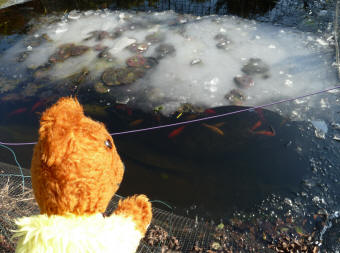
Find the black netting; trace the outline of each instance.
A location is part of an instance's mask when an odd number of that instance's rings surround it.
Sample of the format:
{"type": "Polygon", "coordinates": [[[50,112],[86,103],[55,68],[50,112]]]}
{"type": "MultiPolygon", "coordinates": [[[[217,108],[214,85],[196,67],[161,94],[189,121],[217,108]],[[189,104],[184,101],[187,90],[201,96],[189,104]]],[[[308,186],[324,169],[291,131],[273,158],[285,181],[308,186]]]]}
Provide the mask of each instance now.
{"type": "MultiPolygon", "coordinates": [[[[33,195],[31,181],[29,175],[29,170],[25,169],[20,170],[18,167],[8,164],[0,162],[0,230],[1,234],[0,241],[0,252],[13,252],[15,247],[15,241],[11,240],[12,231],[15,227],[13,220],[18,217],[29,216],[39,214],[39,209],[33,195]]],[[[212,225],[200,222],[165,211],[157,208],[153,208],[153,219],[149,228],[152,230],[156,227],[167,233],[163,241],[155,238],[156,243],[152,246],[146,240],[142,241],[137,252],[161,252],[164,246],[171,244],[171,240],[178,240],[178,245],[182,251],[191,251],[196,243],[202,248],[208,248],[211,241],[212,233],[214,229],[212,225]]],[[[106,214],[112,213],[121,197],[116,194],[109,204],[106,214]]]]}

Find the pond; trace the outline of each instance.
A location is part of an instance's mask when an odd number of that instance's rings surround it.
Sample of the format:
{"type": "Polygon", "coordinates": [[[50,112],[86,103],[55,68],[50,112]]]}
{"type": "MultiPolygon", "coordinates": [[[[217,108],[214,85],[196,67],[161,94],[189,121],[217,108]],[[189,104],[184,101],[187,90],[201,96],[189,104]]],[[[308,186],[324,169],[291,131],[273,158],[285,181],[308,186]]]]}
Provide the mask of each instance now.
{"type": "MultiPolygon", "coordinates": [[[[312,246],[331,251],[340,250],[340,244],[337,235],[339,219],[338,215],[340,122],[339,110],[338,79],[334,35],[335,1],[315,2],[282,0],[278,1],[187,1],[57,1],[33,1],[0,10],[0,141],[4,143],[19,143],[36,142],[40,113],[63,96],[76,96],[83,105],[85,113],[96,120],[104,122],[113,137],[126,168],[124,179],[118,193],[123,196],[145,192],[152,200],[160,200],[172,206],[175,214],[233,225],[234,231],[252,231],[251,227],[260,227],[260,240],[265,241],[263,234],[274,236],[269,230],[267,222],[282,232],[294,231],[297,236],[313,235],[312,246]]],[[[33,145],[11,146],[23,168],[29,168],[33,145]]],[[[15,164],[7,149],[1,149],[0,162],[15,164]]],[[[167,208],[161,204],[154,204],[160,208],[167,208]]]]}

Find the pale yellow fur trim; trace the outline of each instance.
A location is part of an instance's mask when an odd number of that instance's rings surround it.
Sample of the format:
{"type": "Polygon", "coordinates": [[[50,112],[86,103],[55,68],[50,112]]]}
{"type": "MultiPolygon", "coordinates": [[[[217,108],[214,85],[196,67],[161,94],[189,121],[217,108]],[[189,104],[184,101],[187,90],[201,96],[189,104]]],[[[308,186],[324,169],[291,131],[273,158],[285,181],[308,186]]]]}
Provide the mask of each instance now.
{"type": "Polygon", "coordinates": [[[110,252],[129,253],[135,252],[142,237],[141,233],[137,230],[131,218],[114,215],[105,218],[100,214],[88,216],[76,216],[74,215],[60,216],[53,215],[49,217],[46,215],[39,215],[17,219],[15,222],[18,228],[14,233],[14,237],[18,237],[18,242],[16,250],[17,253],[26,253],[30,252],[39,253],[102,253],[110,252]]]}

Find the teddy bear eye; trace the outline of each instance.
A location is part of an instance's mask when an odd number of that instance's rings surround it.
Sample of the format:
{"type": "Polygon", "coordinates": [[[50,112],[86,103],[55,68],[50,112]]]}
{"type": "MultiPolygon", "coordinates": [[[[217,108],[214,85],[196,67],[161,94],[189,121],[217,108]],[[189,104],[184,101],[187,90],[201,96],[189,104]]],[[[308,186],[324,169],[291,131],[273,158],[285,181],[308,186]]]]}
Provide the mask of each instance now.
{"type": "Polygon", "coordinates": [[[104,142],[105,144],[105,146],[111,149],[112,149],[112,144],[110,140],[108,139],[104,142]]]}

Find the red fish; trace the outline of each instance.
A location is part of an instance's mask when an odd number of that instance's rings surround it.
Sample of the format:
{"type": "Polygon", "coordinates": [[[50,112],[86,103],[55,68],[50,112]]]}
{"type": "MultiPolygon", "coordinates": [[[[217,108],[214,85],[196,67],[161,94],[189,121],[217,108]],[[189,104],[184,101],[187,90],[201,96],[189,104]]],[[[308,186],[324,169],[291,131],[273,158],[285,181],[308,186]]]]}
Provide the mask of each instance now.
{"type": "Polygon", "coordinates": [[[116,109],[125,110],[126,106],[121,104],[119,104],[115,106],[116,109]]]}
{"type": "Polygon", "coordinates": [[[141,119],[138,119],[136,120],[135,120],[129,123],[130,128],[131,127],[134,127],[140,124],[145,120],[141,119]]]}
{"type": "Polygon", "coordinates": [[[271,136],[275,136],[276,135],[275,132],[269,131],[257,131],[252,133],[262,135],[271,136]]]}
{"type": "Polygon", "coordinates": [[[207,123],[202,123],[202,125],[208,128],[218,134],[223,136],[224,134],[224,132],[218,127],[213,125],[205,124],[207,123]]]}
{"type": "Polygon", "coordinates": [[[39,100],[41,101],[37,101],[33,106],[31,109],[31,112],[35,112],[34,111],[45,103],[45,100],[39,100]]]}
{"type": "Polygon", "coordinates": [[[203,112],[206,114],[216,114],[216,111],[212,109],[207,109],[203,112]]]}
{"type": "Polygon", "coordinates": [[[251,131],[253,131],[262,125],[262,122],[261,121],[257,121],[253,126],[251,129],[251,131]]]}
{"type": "Polygon", "coordinates": [[[19,114],[27,111],[27,108],[21,108],[17,109],[9,113],[8,116],[11,116],[19,114]]]}
{"type": "Polygon", "coordinates": [[[168,138],[173,138],[181,133],[185,127],[186,126],[182,126],[178,128],[177,128],[169,133],[168,138]]]}
{"type": "Polygon", "coordinates": [[[270,136],[275,136],[276,134],[275,130],[271,125],[270,127],[270,131],[252,131],[253,134],[256,134],[270,136]]]}
{"type": "Polygon", "coordinates": [[[127,113],[130,117],[132,114],[132,110],[130,108],[123,104],[119,104],[114,107],[117,109],[122,110],[126,112],[127,112],[127,113]]]}
{"type": "Polygon", "coordinates": [[[132,110],[131,109],[127,107],[126,110],[127,113],[130,117],[132,114],[132,110]]]}

